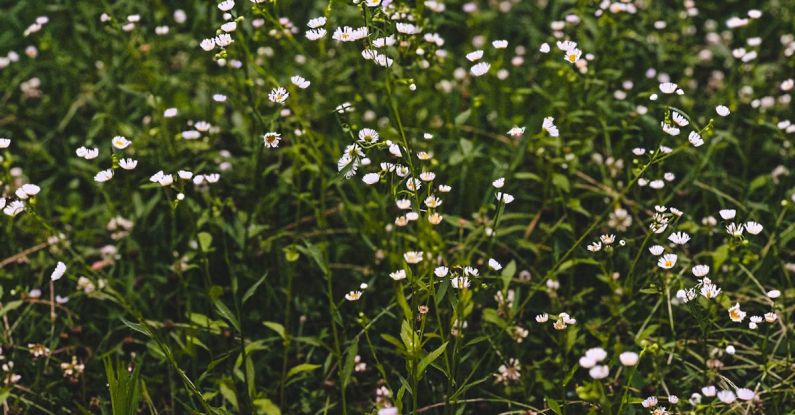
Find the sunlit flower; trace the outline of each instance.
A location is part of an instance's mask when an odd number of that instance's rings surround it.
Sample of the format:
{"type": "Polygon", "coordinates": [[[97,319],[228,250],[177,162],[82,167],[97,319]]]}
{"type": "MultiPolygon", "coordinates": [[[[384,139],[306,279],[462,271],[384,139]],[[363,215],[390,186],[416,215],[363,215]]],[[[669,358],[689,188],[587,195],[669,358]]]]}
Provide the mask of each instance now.
{"type": "Polygon", "coordinates": [[[729,115],[730,113],[730,111],[728,107],[722,105],[718,105],[715,109],[718,115],[722,116],[720,117],[725,117],[729,115]]]}
{"type": "Polygon", "coordinates": [[[439,266],[434,269],[434,273],[437,277],[442,278],[448,275],[449,270],[447,267],[443,266],[439,266]]]}
{"type": "Polygon", "coordinates": [[[743,312],[740,308],[739,302],[738,304],[737,302],[736,304],[728,309],[728,313],[732,321],[737,322],[742,322],[746,316],[746,312],[743,312]]]}
{"type": "Polygon", "coordinates": [[[734,218],[736,214],[736,210],[732,209],[723,209],[719,211],[720,216],[725,220],[730,220],[734,218]]]}

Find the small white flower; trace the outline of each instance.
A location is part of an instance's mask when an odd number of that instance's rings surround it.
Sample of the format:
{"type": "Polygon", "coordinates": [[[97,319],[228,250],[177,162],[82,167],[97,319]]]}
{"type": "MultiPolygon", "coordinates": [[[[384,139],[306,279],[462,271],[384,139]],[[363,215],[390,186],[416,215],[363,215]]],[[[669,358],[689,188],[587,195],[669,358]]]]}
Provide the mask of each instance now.
{"type": "Polygon", "coordinates": [[[490,64],[489,64],[485,62],[481,62],[471,67],[470,71],[473,76],[478,77],[483,75],[488,72],[490,68],[490,64]]]}
{"type": "Polygon", "coordinates": [[[758,234],[763,230],[763,226],[757,222],[751,221],[749,221],[745,223],[745,230],[749,233],[753,235],[757,235],[758,234]]]}
{"type": "Polygon", "coordinates": [[[678,88],[677,84],[669,82],[664,82],[659,85],[659,87],[660,91],[666,94],[670,94],[674,93],[677,89],[678,88]]]}
{"type": "Polygon", "coordinates": [[[423,257],[423,252],[421,251],[409,251],[403,254],[403,256],[406,262],[410,264],[416,264],[422,261],[423,257]]]}
{"type": "Polygon", "coordinates": [[[285,102],[289,96],[289,94],[285,88],[281,87],[277,87],[272,89],[269,94],[268,97],[271,102],[277,103],[281,104],[285,102]]]}
{"type": "Polygon", "coordinates": [[[587,246],[587,250],[591,252],[597,252],[601,250],[602,248],[602,243],[598,241],[594,241],[596,242],[593,242],[587,246]]]}
{"type": "Polygon", "coordinates": [[[732,321],[737,322],[742,322],[744,319],[747,313],[741,310],[740,307],[739,303],[736,303],[736,304],[728,309],[728,313],[732,321]]]}
{"type": "Polygon", "coordinates": [[[115,136],[112,140],[112,146],[117,149],[120,150],[127,148],[128,146],[132,144],[132,142],[122,136],[115,136]]]}
{"type": "Polygon", "coordinates": [[[380,179],[380,175],[377,173],[368,173],[363,176],[362,181],[367,184],[370,185],[377,183],[380,179]]]}
{"type": "Polygon", "coordinates": [[[511,194],[499,192],[496,192],[495,196],[498,201],[502,201],[503,202],[507,205],[514,201],[514,197],[511,194]]]}
{"type": "Polygon", "coordinates": [[[691,238],[687,233],[683,232],[675,232],[670,235],[668,239],[673,243],[676,244],[681,245],[685,245],[691,238]]]}
{"type": "Polygon", "coordinates": [[[134,170],[137,165],[138,161],[131,158],[122,158],[120,159],[119,160],[119,166],[126,170],[134,170]]]}
{"type": "Polygon", "coordinates": [[[654,245],[649,248],[649,251],[652,255],[657,256],[661,255],[663,253],[664,249],[662,246],[658,245],[654,245]]]}
{"type": "Polygon", "coordinates": [[[500,189],[503,187],[505,182],[505,178],[504,177],[500,177],[492,182],[493,187],[500,189]]]}
{"type": "Polygon", "coordinates": [[[361,291],[355,290],[357,291],[351,291],[345,295],[345,299],[348,301],[356,301],[360,299],[362,295],[362,291],[361,291]]]}
{"type": "Polygon", "coordinates": [[[718,105],[715,109],[716,109],[717,114],[721,116],[721,117],[725,117],[729,115],[730,113],[730,111],[728,107],[722,105],[718,105]]]}
{"type": "Polygon", "coordinates": [[[0,149],[4,149],[9,147],[11,143],[11,139],[5,138],[0,138],[0,149]]]}
{"type": "Polygon", "coordinates": [[[469,288],[471,283],[468,277],[464,276],[460,277],[456,277],[451,280],[451,283],[454,288],[460,289],[469,288]]]}
{"type": "Polygon", "coordinates": [[[627,366],[634,366],[638,363],[639,359],[639,355],[634,352],[628,351],[620,354],[619,359],[622,365],[627,366]]]}
{"type": "Polygon", "coordinates": [[[396,271],[389,274],[390,278],[396,281],[402,280],[406,278],[407,275],[405,270],[401,269],[396,271]]]}
{"type": "Polygon", "coordinates": [[[540,45],[539,50],[542,53],[546,54],[550,52],[550,46],[549,44],[545,42],[540,45]]]}
{"type": "Polygon", "coordinates": [[[755,392],[749,389],[745,388],[741,388],[736,390],[737,397],[742,400],[749,401],[754,399],[756,395],[755,392]]]}
{"type": "Polygon", "coordinates": [[[472,62],[474,62],[482,58],[483,54],[483,50],[476,50],[465,55],[466,59],[472,62]]]}
{"type": "Polygon", "coordinates": [[[672,125],[670,125],[664,122],[661,122],[661,127],[664,132],[672,136],[676,136],[680,134],[680,129],[672,125]]]}
{"type": "Polygon", "coordinates": [[[326,29],[320,28],[316,28],[318,29],[312,29],[305,32],[305,37],[311,41],[313,41],[318,40],[325,37],[327,33],[326,29]]]}
{"type": "Polygon", "coordinates": [[[306,89],[310,86],[311,82],[300,76],[296,75],[296,76],[291,77],[291,82],[298,87],[302,89],[306,89]]]}
{"type": "Polygon", "coordinates": [[[491,257],[488,261],[488,265],[492,270],[497,271],[501,270],[502,269],[502,265],[499,262],[492,258],[491,257]]]}
{"type": "Polygon", "coordinates": [[[658,261],[658,265],[660,268],[667,269],[671,269],[676,264],[678,257],[674,254],[664,254],[658,261]]]}
{"type": "Polygon", "coordinates": [[[234,7],[235,3],[234,0],[225,0],[220,3],[219,3],[217,7],[222,11],[226,12],[230,10],[234,7]]]}
{"type": "Polygon", "coordinates": [[[449,270],[447,267],[443,266],[439,266],[434,269],[434,273],[437,277],[442,278],[448,275],[449,270]]]}
{"type": "Polygon", "coordinates": [[[744,225],[742,224],[730,223],[726,228],[727,233],[732,236],[738,238],[742,236],[744,229],[744,225]]]}
{"type": "Polygon", "coordinates": [[[641,402],[641,403],[644,408],[652,408],[656,406],[657,406],[658,402],[657,398],[653,396],[649,397],[648,397],[641,402]]]}
{"type": "Polygon", "coordinates": [[[113,177],[113,173],[112,169],[107,169],[99,172],[95,175],[94,179],[96,182],[103,183],[108,181],[113,177]]]}
{"type": "Polygon", "coordinates": [[[723,390],[717,393],[717,398],[722,402],[726,404],[730,404],[734,402],[736,399],[736,395],[732,392],[728,390],[723,390]]]}
{"type": "Polygon", "coordinates": [[[567,41],[557,41],[557,47],[562,51],[567,51],[573,49],[577,47],[577,43],[569,40],[565,40],[567,41]]]}
{"type": "Polygon", "coordinates": [[[716,389],[714,385],[710,385],[708,386],[702,387],[701,391],[704,396],[709,397],[714,397],[716,394],[716,389]]]}
{"type": "Polygon", "coordinates": [[[781,295],[781,291],[776,289],[772,290],[771,290],[766,293],[767,296],[772,299],[776,299],[780,297],[781,295]]]}
{"type": "Polygon", "coordinates": [[[326,17],[322,16],[320,17],[313,18],[308,21],[307,26],[312,29],[315,29],[324,26],[326,23],[326,17]]]}
{"type": "Polygon", "coordinates": [[[492,42],[492,46],[496,49],[503,49],[507,48],[508,44],[508,41],[506,40],[496,40],[492,42]]]}
{"type": "Polygon", "coordinates": [[[719,211],[720,216],[725,220],[730,220],[734,218],[736,214],[736,210],[732,209],[723,209],[719,211]]]}
{"type": "Polygon", "coordinates": [[[535,319],[537,322],[542,324],[547,322],[549,318],[549,315],[546,313],[542,313],[544,314],[539,314],[535,316],[535,319]]]}
{"type": "Polygon", "coordinates": [[[200,47],[205,51],[210,51],[214,49],[216,45],[215,39],[213,38],[205,38],[207,39],[203,39],[200,43],[200,47]]]}
{"type": "Polygon", "coordinates": [[[67,269],[66,265],[64,263],[59,261],[57,264],[50,277],[52,281],[56,281],[63,277],[67,269]]]}
{"type": "Polygon", "coordinates": [[[582,52],[580,49],[576,48],[572,48],[572,49],[566,51],[564,56],[564,60],[571,63],[577,63],[581,57],[582,56],[582,52]]]}
{"type": "Polygon", "coordinates": [[[701,135],[694,131],[691,131],[688,137],[688,142],[695,147],[699,147],[705,143],[701,137],[701,135]]]}
{"type": "Polygon", "coordinates": [[[709,273],[710,269],[711,268],[707,265],[695,265],[691,270],[694,276],[698,277],[699,278],[703,277],[709,273]]]}
{"type": "Polygon", "coordinates": [[[674,123],[681,127],[685,127],[685,126],[689,125],[689,121],[682,115],[675,111],[673,111],[671,115],[672,119],[674,123]]]}
{"type": "Polygon", "coordinates": [[[269,132],[263,135],[263,143],[266,148],[277,148],[282,138],[280,133],[274,132],[269,132]]]}
{"type": "Polygon", "coordinates": [[[525,127],[522,127],[514,126],[506,133],[509,135],[513,137],[519,137],[523,135],[525,131],[525,127]]]}
{"type": "Polygon", "coordinates": [[[609,370],[608,366],[604,365],[598,365],[600,366],[595,366],[589,370],[589,374],[592,378],[597,380],[602,379],[603,379],[609,376],[609,370]]]}

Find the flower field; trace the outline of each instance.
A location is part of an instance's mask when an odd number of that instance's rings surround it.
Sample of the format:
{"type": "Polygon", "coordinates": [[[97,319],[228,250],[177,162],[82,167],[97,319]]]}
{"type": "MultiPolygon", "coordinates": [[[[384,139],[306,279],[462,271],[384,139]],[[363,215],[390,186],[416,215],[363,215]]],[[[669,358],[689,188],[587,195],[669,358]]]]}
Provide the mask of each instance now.
{"type": "Polygon", "coordinates": [[[393,0],[17,1],[0,5],[0,383],[2,414],[340,414],[344,415],[585,414],[795,414],[795,110],[795,1],[617,0],[393,0]]]}

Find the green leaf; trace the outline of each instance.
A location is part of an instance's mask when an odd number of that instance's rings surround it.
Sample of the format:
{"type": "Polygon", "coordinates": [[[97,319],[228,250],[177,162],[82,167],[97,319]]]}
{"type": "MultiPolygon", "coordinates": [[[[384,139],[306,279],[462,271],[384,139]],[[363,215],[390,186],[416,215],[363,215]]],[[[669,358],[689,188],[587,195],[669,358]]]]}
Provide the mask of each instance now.
{"type": "Polygon", "coordinates": [[[253,296],[255,293],[258,287],[265,281],[268,276],[268,272],[266,272],[263,276],[248,289],[243,296],[241,300],[241,304],[245,304],[249,298],[253,296]]]}
{"type": "Polygon", "coordinates": [[[142,324],[132,322],[127,320],[122,317],[121,320],[124,324],[132,329],[141,333],[150,338],[154,336],[150,329],[146,326],[142,324]]]}
{"type": "Polygon", "coordinates": [[[517,266],[514,260],[513,260],[502,269],[501,276],[503,284],[503,290],[507,290],[514,275],[515,275],[517,266]]]}
{"type": "Polygon", "coordinates": [[[547,404],[551,410],[555,413],[559,415],[562,415],[562,411],[560,406],[554,399],[548,398],[547,399],[547,404]]]}
{"type": "Polygon", "coordinates": [[[471,114],[471,109],[469,109],[457,115],[454,120],[454,125],[458,126],[462,125],[467,121],[471,114]]]}
{"type": "Polygon", "coordinates": [[[11,301],[5,304],[1,310],[0,308],[0,317],[4,316],[5,315],[9,312],[19,307],[23,304],[23,300],[14,300],[16,301],[11,301]]]}
{"type": "Polygon", "coordinates": [[[282,339],[286,339],[286,333],[285,329],[283,325],[279,323],[270,321],[266,321],[262,323],[267,327],[279,334],[279,335],[282,339]]]}
{"type": "Polygon", "coordinates": [[[406,319],[410,319],[413,317],[411,309],[407,301],[403,292],[403,284],[398,284],[396,291],[397,300],[403,312],[406,319]]]}
{"type": "Polygon", "coordinates": [[[565,176],[559,173],[554,173],[552,176],[552,183],[561,190],[566,193],[570,193],[570,184],[569,179],[565,176]]]}
{"type": "Polygon", "coordinates": [[[281,411],[277,405],[269,399],[265,398],[254,399],[253,404],[259,414],[268,415],[281,415],[281,411]]]}
{"type": "Polygon", "coordinates": [[[238,321],[234,315],[228,307],[224,303],[219,300],[215,300],[215,306],[217,311],[221,317],[232,325],[236,330],[239,334],[241,332],[240,325],[238,321]]]}
{"type": "Polygon", "coordinates": [[[198,239],[200,248],[202,252],[208,252],[212,244],[213,239],[212,235],[206,232],[201,232],[197,235],[198,239]]]}
{"type": "Polygon", "coordinates": [[[351,346],[349,346],[346,352],[345,362],[344,364],[342,382],[342,386],[344,389],[348,385],[354,368],[355,362],[355,358],[358,352],[358,342],[354,342],[351,346]]]}
{"type": "Polygon", "coordinates": [[[445,350],[448,342],[444,342],[444,343],[421,359],[418,365],[417,370],[417,376],[421,378],[423,374],[428,365],[434,362],[445,350]]]}
{"type": "Polygon", "coordinates": [[[400,335],[408,354],[412,355],[418,351],[420,347],[419,342],[419,338],[418,336],[411,326],[408,320],[404,319],[402,322],[400,335]]]}
{"type": "Polygon", "coordinates": [[[287,373],[287,379],[295,375],[303,372],[307,372],[315,370],[322,366],[318,364],[302,363],[290,369],[287,373]]]}

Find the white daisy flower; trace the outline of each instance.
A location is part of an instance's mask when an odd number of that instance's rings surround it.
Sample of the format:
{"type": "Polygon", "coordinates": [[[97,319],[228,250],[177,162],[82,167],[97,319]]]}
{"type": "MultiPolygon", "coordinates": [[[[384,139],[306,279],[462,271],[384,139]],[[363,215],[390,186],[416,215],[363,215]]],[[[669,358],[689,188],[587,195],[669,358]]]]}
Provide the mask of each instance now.
{"type": "Polygon", "coordinates": [[[676,264],[678,257],[674,254],[664,254],[658,261],[658,265],[660,268],[667,269],[671,269],[676,264]]]}
{"type": "Polygon", "coordinates": [[[269,100],[272,102],[281,104],[285,102],[289,96],[289,94],[285,88],[281,87],[276,87],[271,90],[268,96],[269,100]]]}

